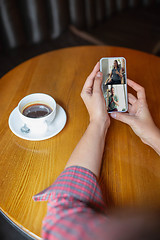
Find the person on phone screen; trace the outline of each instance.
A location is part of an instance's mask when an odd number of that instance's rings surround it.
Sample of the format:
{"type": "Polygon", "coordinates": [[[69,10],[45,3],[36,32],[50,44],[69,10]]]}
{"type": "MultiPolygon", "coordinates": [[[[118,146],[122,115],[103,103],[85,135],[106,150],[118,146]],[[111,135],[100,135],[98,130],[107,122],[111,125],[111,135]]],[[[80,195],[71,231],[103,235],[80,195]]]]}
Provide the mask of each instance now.
{"type": "MultiPolygon", "coordinates": [[[[89,113],[90,121],[87,129],[72,153],[63,171],[52,185],[33,197],[35,201],[48,201],[48,207],[47,214],[43,221],[42,238],[48,240],[65,240],[87,240],[136,240],[152,240],[159,239],[160,233],[160,219],[151,218],[147,219],[137,217],[136,215],[132,218],[128,217],[120,219],[107,215],[107,207],[103,199],[101,190],[98,181],[100,173],[105,140],[111,120],[107,110],[101,87],[102,81],[102,73],[98,71],[100,67],[98,62],[84,84],[81,94],[82,99],[89,113]]],[[[160,131],[156,126],[150,114],[146,100],[145,92],[143,87],[133,81],[128,79],[128,85],[137,92],[137,98],[129,93],[128,100],[130,105],[128,113],[111,113],[111,117],[121,121],[129,125],[135,133],[146,144],[150,146],[160,155],[160,131]]],[[[154,165],[154,158],[152,160],[154,165]]]]}
{"type": "Polygon", "coordinates": [[[109,97],[108,104],[108,110],[111,111],[118,111],[117,107],[119,106],[118,102],[118,98],[116,94],[115,96],[115,91],[114,87],[111,87],[111,93],[109,97]]]}
{"type": "Polygon", "coordinates": [[[123,82],[122,75],[122,70],[120,66],[119,65],[117,60],[114,60],[114,66],[112,70],[108,79],[106,80],[105,85],[109,85],[107,84],[111,85],[112,83],[112,85],[117,84],[121,84],[123,82]]]}

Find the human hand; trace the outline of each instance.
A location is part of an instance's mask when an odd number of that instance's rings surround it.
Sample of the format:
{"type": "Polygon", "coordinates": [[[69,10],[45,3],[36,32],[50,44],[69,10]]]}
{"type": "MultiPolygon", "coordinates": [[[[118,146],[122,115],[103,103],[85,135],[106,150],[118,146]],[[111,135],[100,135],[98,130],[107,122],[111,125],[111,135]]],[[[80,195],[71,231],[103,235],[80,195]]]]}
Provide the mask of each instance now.
{"type": "Polygon", "coordinates": [[[110,119],[108,114],[104,97],[102,91],[101,87],[102,81],[102,74],[103,73],[99,72],[100,68],[100,66],[99,62],[98,62],[91,73],[87,78],[82,90],[81,95],[81,96],[88,111],[90,118],[90,122],[103,123],[105,124],[107,128],[109,127],[110,123],[110,119]]]}
{"type": "Polygon", "coordinates": [[[104,84],[105,85],[106,85],[109,79],[110,78],[107,78],[104,84]]]}
{"type": "Polygon", "coordinates": [[[107,78],[106,82],[105,80],[105,85],[110,82],[111,82],[111,79],[109,78],[107,78]]]}
{"type": "Polygon", "coordinates": [[[119,73],[116,69],[116,74],[120,75],[119,74],[119,73]]]}
{"type": "Polygon", "coordinates": [[[159,134],[159,130],[154,123],[150,113],[148,107],[146,100],[145,91],[143,87],[133,81],[128,79],[127,81],[129,86],[133,88],[137,93],[137,98],[130,93],[128,95],[128,102],[129,100],[128,109],[128,113],[111,113],[111,117],[112,117],[123,122],[128,124],[130,126],[137,136],[139,136],[143,142],[151,146],[152,144],[153,139],[159,134]]]}
{"type": "Polygon", "coordinates": [[[115,101],[114,97],[112,97],[112,101],[115,103],[117,102],[115,101]]]}

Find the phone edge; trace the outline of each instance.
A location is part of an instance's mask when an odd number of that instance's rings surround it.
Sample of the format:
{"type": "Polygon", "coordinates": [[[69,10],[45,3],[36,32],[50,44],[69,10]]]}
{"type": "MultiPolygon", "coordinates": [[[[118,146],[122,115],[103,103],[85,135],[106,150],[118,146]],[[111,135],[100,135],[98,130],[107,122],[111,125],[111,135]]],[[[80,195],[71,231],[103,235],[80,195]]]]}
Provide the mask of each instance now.
{"type": "MultiPolygon", "coordinates": [[[[128,111],[128,99],[127,84],[127,74],[126,61],[127,63],[126,58],[122,57],[103,57],[99,60],[100,64],[100,70],[102,73],[102,61],[103,59],[116,58],[123,58],[125,61],[125,66],[126,72],[125,70],[126,74],[126,111],[116,111],[118,112],[122,113],[120,112],[124,113],[128,111]]],[[[101,86],[102,90],[103,92],[103,81],[101,86]]],[[[106,111],[109,113],[114,113],[112,112],[106,111]]]]}

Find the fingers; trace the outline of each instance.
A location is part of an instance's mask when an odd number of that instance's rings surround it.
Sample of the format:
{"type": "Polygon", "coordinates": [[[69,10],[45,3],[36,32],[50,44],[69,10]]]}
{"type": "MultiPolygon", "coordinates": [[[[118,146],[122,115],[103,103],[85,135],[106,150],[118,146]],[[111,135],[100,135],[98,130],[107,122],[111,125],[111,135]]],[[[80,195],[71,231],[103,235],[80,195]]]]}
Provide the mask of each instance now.
{"type": "Polygon", "coordinates": [[[129,79],[127,79],[127,84],[137,92],[137,95],[138,99],[146,99],[145,92],[144,88],[138,84],[133,81],[129,79]]]}
{"type": "Polygon", "coordinates": [[[111,117],[120,121],[129,125],[131,125],[133,121],[133,117],[131,116],[127,113],[111,113],[111,117]]]}
{"type": "Polygon", "coordinates": [[[135,96],[130,93],[128,93],[128,102],[133,105],[135,102],[136,104],[137,98],[135,96]]]}
{"type": "Polygon", "coordinates": [[[101,89],[102,82],[102,78],[103,74],[100,72],[98,72],[95,77],[94,83],[93,86],[93,93],[99,92],[98,93],[102,92],[102,87],[101,89]]]}
{"type": "Polygon", "coordinates": [[[98,61],[91,73],[87,78],[85,83],[83,87],[83,90],[87,90],[88,88],[92,88],[93,86],[95,76],[98,71],[99,71],[100,67],[100,63],[98,61]]]}

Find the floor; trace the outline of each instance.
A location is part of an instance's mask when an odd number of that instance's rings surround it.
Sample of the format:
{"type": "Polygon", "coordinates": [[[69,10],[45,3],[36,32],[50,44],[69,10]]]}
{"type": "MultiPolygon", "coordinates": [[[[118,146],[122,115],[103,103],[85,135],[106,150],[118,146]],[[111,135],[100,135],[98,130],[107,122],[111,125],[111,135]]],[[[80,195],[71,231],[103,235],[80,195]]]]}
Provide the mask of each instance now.
{"type": "MultiPolygon", "coordinates": [[[[108,45],[113,45],[127,47],[147,52],[152,53],[155,47],[160,40],[160,25],[159,8],[155,8],[145,9],[144,8],[142,12],[140,8],[135,11],[126,11],[112,17],[107,21],[99,26],[98,26],[93,29],[88,31],[92,35],[103,42],[108,45]]],[[[43,43],[31,47],[29,46],[22,49],[16,50],[16,49],[8,53],[0,53],[0,77],[19,64],[28,59],[39,54],[49,51],[66,47],[76,46],[83,45],[92,45],[89,41],[79,38],[81,37],[76,36],[68,30],[55,40],[43,43]]],[[[20,232],[13,226],[0,214],[0,240],[27,240],[31,239],[20,232]]],[[[160,56],[160,50],[157,50],[156,54],[160,56]]]]}

